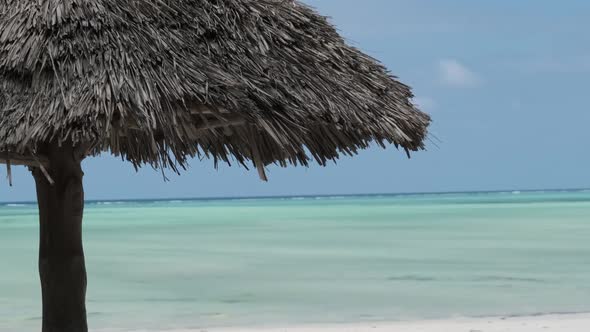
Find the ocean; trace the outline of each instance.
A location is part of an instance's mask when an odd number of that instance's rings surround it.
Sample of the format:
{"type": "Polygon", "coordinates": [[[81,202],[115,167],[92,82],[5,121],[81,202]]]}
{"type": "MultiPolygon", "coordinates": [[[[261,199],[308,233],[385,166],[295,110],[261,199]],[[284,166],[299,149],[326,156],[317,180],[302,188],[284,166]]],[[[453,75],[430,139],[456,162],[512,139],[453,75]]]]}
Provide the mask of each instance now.
{"type": "MultiPolygon", "coordinates": [[[[410,320],[463,316],[522,315],[553,313],[590,312],[590,191],[564,191],[560,192],[514,192],[301,197],[234,199],[161,200],[88,202],[85,209],[84,234],[88,279],[87,305],[89,325],[95,330],[157,330],[225,326],[310,324],[410,320]]],[[[0,331],[39,331],[41,300],[37,269],[38,230],[37,209],[34,203],[0,204],[0,331]]]]}

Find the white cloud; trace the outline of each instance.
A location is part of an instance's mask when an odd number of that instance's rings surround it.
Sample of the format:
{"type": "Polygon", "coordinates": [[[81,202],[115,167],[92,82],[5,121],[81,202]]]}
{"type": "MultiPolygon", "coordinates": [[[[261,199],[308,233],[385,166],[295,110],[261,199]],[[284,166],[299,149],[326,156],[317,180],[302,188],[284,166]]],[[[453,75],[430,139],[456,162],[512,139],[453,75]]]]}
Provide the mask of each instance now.
{"type": "Polygon", "coordinates": [[[445,84],[450,86],[461,87],[471,87],[479,85],[481,83],[481,79],[477,75],[464,65],[456,60],[448,59],[444,59],[439,62],[439,69],[441,81],[445,84]]]}
{"type": "Polygon", "coordinates": [[[414,97],[412,101],[417,107],[423,111],[429,112],[436,108],[436,103],[432,98],[423,96],[419,96],[421,97],[414,97]]]}

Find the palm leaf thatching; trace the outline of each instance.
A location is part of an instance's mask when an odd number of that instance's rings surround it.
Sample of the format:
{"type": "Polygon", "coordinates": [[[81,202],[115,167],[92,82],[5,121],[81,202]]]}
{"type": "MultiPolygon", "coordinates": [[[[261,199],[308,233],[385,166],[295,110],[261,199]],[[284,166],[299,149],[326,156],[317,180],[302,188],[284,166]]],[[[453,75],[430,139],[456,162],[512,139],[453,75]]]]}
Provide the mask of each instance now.
{"type": "Polygon", "coordinates": [[[342,154],[350,155],[374,141],[382,145],[392,143],[408,151],[422,149],[430,118],[413,107],[410,88],[396,80],[380,63],[345,43],[327,19],[297,1],[275,0],[0,0],[0,152],[0,158],[26,163],[34,156],[41,159],[40,146],[46,142],[71,140],[75,145],[91,143],[88,153],[93,155],[105,151],[120,155],[137,166],[148,163],[156,167],[183,168],[190,157],[203,155],[229,163],[233,159],[242,164],[251,159],[259,170],[269,163],[307,165],[312,158],[322,165],[342,154]]]}
{"type": "Polygon", "coordinates": [[[0,161],[7,164],[10,177],[10,165],[29,165],[35,177],[40,219],[39,265],[43,305],[43,332],[86,332],[86,276],[82,238],[83,193],[81,159],[107,151],[130,161],[136,168],[144,164],[180,171],[191,157],[204,155],[228,163],[234,160],[246,166],[251,161],[265,180],[265,166],[272,163],[306,165],[314,158],[321,166],[343,154],[351,155],[375,142],[383,146],[390,142],[408,152],[423,149],[430,118],[412,105],[410,88],[396,80],[378,61],[347,45],[325,18],[299,2],[291,0],[0,0],[0,161]]]}

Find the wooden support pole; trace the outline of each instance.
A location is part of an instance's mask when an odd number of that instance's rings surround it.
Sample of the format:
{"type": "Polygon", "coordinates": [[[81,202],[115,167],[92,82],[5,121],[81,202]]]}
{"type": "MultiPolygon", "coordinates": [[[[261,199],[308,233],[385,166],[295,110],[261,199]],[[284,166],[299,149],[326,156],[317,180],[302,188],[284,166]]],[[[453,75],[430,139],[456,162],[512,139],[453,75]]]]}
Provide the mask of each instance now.
{"type": "Polygon", "coordinates": [[[9,158],[6,162],[7,172],[7,177],[9,184],[9,186],[12,186],[12,176],[11,165],[11,161],[9,158]]]}
{"type": "Polygon", "coordinates": [[[33,173],[36,183],[40,220],[39,268],[41,282],[43,309],[42,332],[87,332],[85,300],[87,282],[82,241],[82,219],[84,204],[84,197],[82,181],[83,173],[81,167],[81,159],[76,156],[76,150],[68,141],[59,145],[55,143],[47,146],[47,154],[50,159],[50,167],[46,171],[50,173],[55,183],[49,182],[41,167],[33,168],[33,173]]]}
{"type": "Polygon", "coordinates": [[[46,167],[49,167],[49,159],[44,156],[22,155],[9,152],[10,153],[4,152],[0,152],[0,164],[7,164],[9,161],[11,165],[22,165],[26,166],[37,167],[41,164],[46,167]]]}

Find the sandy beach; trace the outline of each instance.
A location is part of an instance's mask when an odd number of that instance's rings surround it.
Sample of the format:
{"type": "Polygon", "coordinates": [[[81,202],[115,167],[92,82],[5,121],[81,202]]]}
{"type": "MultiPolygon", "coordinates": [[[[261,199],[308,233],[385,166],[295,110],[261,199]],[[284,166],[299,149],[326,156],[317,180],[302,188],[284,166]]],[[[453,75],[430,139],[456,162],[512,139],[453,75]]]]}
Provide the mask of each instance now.
{"type": "Polygon", "coordinates": [[[336,325],[298,326],[291,327],[239,328],[218,328],[194,330],[181,330],[173,332],[542,332],[585,332],[590,331],[590,313],[584,314],[549,315],[525,317],[501,317],[479,318],[465,318],[438,320],[388,323],[371,323],[336,325]]]}

